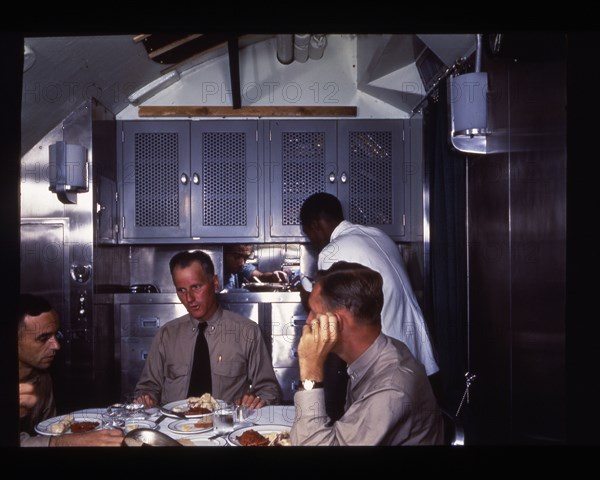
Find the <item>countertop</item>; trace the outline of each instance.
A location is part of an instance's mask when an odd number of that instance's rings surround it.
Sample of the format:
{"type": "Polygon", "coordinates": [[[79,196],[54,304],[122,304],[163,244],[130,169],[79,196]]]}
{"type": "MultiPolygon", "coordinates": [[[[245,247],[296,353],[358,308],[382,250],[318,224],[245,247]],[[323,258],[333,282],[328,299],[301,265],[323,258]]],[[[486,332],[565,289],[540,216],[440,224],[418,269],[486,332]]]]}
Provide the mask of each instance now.
{"type": "MultiPolygon", "coordinates": [[[[120,293],[116,294],[103,293],[99,294],[94,294],[94,304],[149,304],[180,303],[176,293],[120,293]]],[[[299,292],[253,292],[238,290],[234,292],[219,293],[218,296],[221,302],[226,303],[296,303],[301,301],[299,292]]]]}

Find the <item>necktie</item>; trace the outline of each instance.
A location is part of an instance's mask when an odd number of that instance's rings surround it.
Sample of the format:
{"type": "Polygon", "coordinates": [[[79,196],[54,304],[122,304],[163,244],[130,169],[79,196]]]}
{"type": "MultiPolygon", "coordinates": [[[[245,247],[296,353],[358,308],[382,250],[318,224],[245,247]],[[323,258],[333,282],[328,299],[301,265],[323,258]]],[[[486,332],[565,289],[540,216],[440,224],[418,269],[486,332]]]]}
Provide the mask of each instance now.
{"type": "Polygon", "coordinates": [[[207,326],[207,322],[199,322],[198,330],[194,353],[193,364],[188,392],[188,396],[200,396],[206,393],[212,393],[212,387],[210,361],[209,351],[204,332],[207,326]]]}

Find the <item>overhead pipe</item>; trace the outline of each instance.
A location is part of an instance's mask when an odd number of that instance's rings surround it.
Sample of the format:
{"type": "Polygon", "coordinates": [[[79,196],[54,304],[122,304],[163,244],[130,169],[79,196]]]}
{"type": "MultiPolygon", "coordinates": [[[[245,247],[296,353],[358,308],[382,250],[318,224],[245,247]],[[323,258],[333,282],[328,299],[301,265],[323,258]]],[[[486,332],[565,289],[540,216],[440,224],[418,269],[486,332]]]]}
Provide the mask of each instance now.
{"type": "Polygon", "coordinates": [[[294,59],[294,44],[293,34],[280,34],[276,35],[277,47],[277,58],[280,63],[287,65],[291,63],[294,59]]]}
{"type": "Polygon", "coordinates": [[[309,52],[309,43],[311,38],[310,34],[294,34],[294,59],[299,62],[303,63],[307,61],[309,52]]]}
{"type": "Polygon", "coordinates": [[[316,34],[311,36],[309,46],[309,58],[314,60],[318,60],[322,58],[327,42],[327,37],[323,34],[316,34]]]}
{"type": "Polygon", "coordinates": [[[476,47],[476,55],[475,72],[481,72],[481,63],[482,41],[482,34],[477,34],[476,47]]]}

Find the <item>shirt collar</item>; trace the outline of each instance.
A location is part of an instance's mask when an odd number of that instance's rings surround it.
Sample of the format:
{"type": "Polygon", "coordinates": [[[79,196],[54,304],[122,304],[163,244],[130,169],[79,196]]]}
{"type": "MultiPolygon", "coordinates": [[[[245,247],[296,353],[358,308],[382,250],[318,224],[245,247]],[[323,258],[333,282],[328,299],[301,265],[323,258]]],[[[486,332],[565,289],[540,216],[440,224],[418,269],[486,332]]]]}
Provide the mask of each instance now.
{"type": "Polygon", "coordinates": [[[333,240],[343,233],[343,232],[351,226],[352,226],[352,223],[346,220],[342,220],[336,227],[331,234],[330,239],[331,240],[333,240]]]}
{"type": "Polygon", "coordinates": [[[362,379],[368,369],[379,356],[384,347],[386,342],[385,337],[381,332],[373,343],[353,362],[348,366],[347,370],[352,384],[355,384],[362,379]]]}
{"type": "MultiPolygon", "coordinates": [[[[212,332],[214,329],[215,324],[220,321],[223,314],[223,310],[221,306],[219,306],[213,315],[204,321],[207,323],[207,331],[212,332]]],[[[188,316],[191,324],[192,332],[195,332],[195,329],[198,328],[200,321],[195,319],[189,313],[188,316]]]]}

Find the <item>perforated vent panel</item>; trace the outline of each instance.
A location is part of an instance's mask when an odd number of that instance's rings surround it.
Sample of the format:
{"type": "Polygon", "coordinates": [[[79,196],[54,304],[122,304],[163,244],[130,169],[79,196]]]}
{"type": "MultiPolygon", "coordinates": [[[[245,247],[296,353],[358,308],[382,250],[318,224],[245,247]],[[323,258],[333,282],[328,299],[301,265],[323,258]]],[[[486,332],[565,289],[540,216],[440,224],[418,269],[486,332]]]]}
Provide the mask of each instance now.
{"type": "Polygon", "coordinates": [[[301,206],[306,197],[318,192],[325,190],[325,132],[282,132],[282,208],[283,216],[282,221],[283,225],[300,225],[299,214],[301,206]]]}
{"type": "Polygon", "coordinates": [[[135,225],[141,227],[179,226],[179,220],[178,164],[179,160],[178,133],[135,133],[135,225]]]}
{"type": "Polygon", "coordinates": [[[247,226],[247,211],[246,204],[247,200],[246,181],[246,135],[242,132],[207,132],[202,134],[203,154],[203,172],[202,176],[203,188],[203,217],[205,226],[247,226]]]}
{"type": "Polygon", "coordinates": [[[387,225],[393,222],[392,169],[392,132],[372,132],[360,131],[358,132],[350,132],[349,139],[350,164],[349,185],[349,195],[350,201],[349,218],[350,222],[366,225],[387,225]]]}

